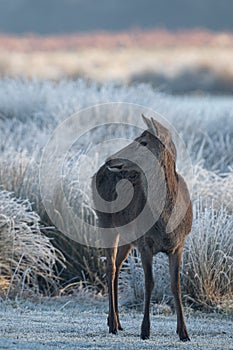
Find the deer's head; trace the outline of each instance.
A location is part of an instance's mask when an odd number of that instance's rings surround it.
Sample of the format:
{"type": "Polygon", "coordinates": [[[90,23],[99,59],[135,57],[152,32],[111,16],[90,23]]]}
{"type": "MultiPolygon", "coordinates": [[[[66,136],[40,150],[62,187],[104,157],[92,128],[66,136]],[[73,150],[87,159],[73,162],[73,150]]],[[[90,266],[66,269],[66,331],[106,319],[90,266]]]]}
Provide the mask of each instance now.
{"type": "Polygon", "coordinates": [[[175,164],[176,158],[176,148],[172,140],[169,130],[163,126],[153,118],[150,119],[142,115],[144,121],[147,127],[145,131],[131,143],[127,146],[107,159],[105,164],[109,171],[120,174],[134,182],[140,178],[141,170],[139,169],[153,168],[153,158],[157,160],[164,159],[165,152],[168,152],[173,159],[175,164]]]}

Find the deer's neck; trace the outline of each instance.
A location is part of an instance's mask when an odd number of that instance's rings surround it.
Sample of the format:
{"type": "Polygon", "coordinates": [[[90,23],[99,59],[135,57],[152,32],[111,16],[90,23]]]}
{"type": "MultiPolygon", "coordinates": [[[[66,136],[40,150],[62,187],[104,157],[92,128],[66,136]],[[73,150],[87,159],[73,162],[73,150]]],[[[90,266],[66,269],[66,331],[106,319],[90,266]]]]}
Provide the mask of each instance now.
{"type": "Polygon", "coordinates": [[[176,198],[178,190],[178,176],[176,170],[175,162],[170,152],[166,151],[165,153],[164,160],[164,166],[167,189],[167,193],[169,197],[170,200],[176,200],[176,198]]]}

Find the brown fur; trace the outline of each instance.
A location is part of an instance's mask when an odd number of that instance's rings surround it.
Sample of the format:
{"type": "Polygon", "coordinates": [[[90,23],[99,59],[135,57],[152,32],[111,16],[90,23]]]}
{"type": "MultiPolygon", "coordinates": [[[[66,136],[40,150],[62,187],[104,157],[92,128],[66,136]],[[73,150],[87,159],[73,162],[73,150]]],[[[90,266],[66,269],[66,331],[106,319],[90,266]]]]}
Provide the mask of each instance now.
{"type": "MultiPolygon", "coordinates": [[[[191,229],[192,221],[192,208],[188,190],[184,180],[176,171],[176,149],[168,130],[156,121],[143,116],[148,129],[135,139],[138,143],[149,149],[157,158],[165,176],[165,180],[159,179],[157,181],[165,181],[167,191],[164,206],[161,214],[152,227],[140,237],[124,245],[119,245],[122,234],[117,231],[111,248],[106,248],[107,264],[107,275],[109,291],[109,309],[108,324],[110,334],[122,329],[119,319],[118,308],[118,279],[122,263],[127,257],[133,246],[137,246],[140,252],[145,278],[145,297],[144,316],[141,328],[141,339],[149,339],[150,331],[150,318],[149,314],[151,293],[154,286],[152,270],[152,257],[159,252],[163,252],[168,255],[171,280],[171,287],[174,297],[177,315],[177,333],[182,341],[189,340],[182,309],[180,290],[180,266],[184,241],[191,229]]],[[[96,187],[101,197],[110,203],[117,198],[116,187],[117,182],[122,179],[128,179],[134,187],[134,195],[127,207],[116,213],[97,212],[100,227],[112,228],[127,224],[137,217],[146,204],[147,195],[146,178],[138,166],[125,159],[130,159],[129,155],[135,153],[137,149],[134,142],[110,158],[93,177],[93,188],[96,187]]],[[[159,203],[159,195],[154,188],[153,195],[154,201],[159,203]]],[[[156,164],[148,164],[151,172],[156,171],[156,164]]]]}

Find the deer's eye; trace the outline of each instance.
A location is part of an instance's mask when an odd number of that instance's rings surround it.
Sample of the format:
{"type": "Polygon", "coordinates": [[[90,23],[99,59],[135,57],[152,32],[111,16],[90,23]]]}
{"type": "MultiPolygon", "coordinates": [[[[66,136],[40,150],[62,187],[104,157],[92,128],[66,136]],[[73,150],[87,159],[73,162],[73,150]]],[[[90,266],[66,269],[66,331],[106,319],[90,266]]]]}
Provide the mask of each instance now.
{"type": "Polygon", "coordinates": [[[141,140],[140,145],[145,146],[147,146],[147,142],[146,141],[142,141],[141,140]]]}

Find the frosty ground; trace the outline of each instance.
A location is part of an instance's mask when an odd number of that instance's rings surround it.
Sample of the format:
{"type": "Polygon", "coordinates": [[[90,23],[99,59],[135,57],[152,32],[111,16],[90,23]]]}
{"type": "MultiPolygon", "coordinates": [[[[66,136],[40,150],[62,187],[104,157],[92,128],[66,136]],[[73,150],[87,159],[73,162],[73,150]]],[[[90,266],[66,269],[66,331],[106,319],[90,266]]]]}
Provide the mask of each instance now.
{"type": "Polygon", "coordinates": [[[108,305],[106,300],[88,302],[84,299],[76,298],[60,298],[37,302],[20,302],[2,303],[0,307],[1,322],[0,329],[0,349],[31,349],[35,350],[46,349],[157,349],[178,349],[186,348],[190,350],[199,349],[233,349],[233,337],[232,332],[233,322],[231,318],[217,314],[197,314],[186,310],[187,325],[192,342],[184,343],[180,342],[175,332],[176,326],[176,316],[154,313],[151,318],[151,338],[145,341],[141,340],[139,336],[142,313],[131,308],[130,310],[122,306],[121,317],[124,330],[117,335],[108,334],[106,322],[108,305]]]}

